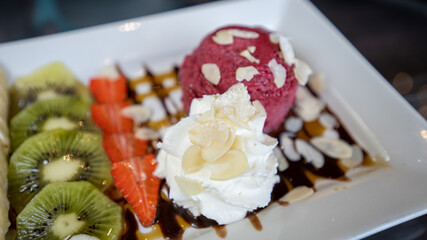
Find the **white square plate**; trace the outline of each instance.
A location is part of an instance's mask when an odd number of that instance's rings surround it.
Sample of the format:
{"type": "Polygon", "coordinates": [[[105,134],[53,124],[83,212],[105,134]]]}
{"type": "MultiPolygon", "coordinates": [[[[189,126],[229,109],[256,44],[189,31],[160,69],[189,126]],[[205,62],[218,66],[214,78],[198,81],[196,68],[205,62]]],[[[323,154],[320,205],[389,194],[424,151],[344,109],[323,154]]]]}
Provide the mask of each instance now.
{"type": "MultiPolygon", "coordinates": [[[[260,25],[290,37],[298,57],[309,63],[316,72],[321,72],[325,77],[325,91],[322,96],[355,136],[369,151],[389,155],[391,169],[372,172],[355,178],[351,182],[335,183],[333,189],[343,189],[338,191],[327,188],[300,202],[284,207],[274,204],[258,214],[264,229],[258,233],[246,219],[227,227],[227,238],[234,239],[337,239],[360,238],[407,220],[427,213],[427,123],[410,106],[328,21],[310,2],[303,0],[252,0],[219,2],[75,31],[3,44],[0,45],[0,63],[5,69],[11,79],[28,73],[43,65],[56,60],[62,61],[85,83],[105,65],[118,62],[131,72],[138,70],[143,63],[170,64],[178,61],[195,48],[204,35],[220,26],[229,24],[260,25]]],[[[187,231],[185,238],[195,238],[202,235],[208,239],[218,239],[214,231],[187,231]]]]}

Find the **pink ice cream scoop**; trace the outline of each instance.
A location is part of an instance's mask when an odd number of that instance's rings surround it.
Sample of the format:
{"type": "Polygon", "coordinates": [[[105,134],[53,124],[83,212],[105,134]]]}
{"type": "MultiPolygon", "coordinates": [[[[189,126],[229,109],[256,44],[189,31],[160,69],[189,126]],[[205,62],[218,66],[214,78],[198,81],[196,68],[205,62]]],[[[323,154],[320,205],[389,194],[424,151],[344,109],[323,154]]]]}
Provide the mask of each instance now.
{"type": "Polygon", "coordinates": [[[294,73],[294,55],[286,53],[282,43],[279,44],[279,36],[260,28],[253,28],[238,26],[229,26],[217,30],[206,37],[190,56],[186,57],[180,69],[179,75],[183,91],[183,102],[185,108],[188,112],[193,98],[200,98],[204,95],[210,95],[225,92],[228,88],[237,83],[242,82],[247,88],[252,100],[260,100],[267,113],[267,119],[263,131],[267,133],[276,129],[283,121],[286,115],[294,103],[298,82],[294,73]]]}

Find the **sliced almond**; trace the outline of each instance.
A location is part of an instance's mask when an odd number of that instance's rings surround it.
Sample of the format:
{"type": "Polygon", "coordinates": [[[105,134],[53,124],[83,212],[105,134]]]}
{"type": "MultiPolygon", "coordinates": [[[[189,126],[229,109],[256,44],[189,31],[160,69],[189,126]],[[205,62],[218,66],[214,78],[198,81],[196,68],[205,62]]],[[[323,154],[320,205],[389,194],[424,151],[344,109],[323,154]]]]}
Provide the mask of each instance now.
{"type": "Polygon", "coordinates": [[[337,120],[336,119],[332,114],[328,113],[325,112],[320,115],[319,120],[320,124],[327,129],[331,129],[336,127],[338,124],[337,120]]]}
{"type": "Polygon", "coordinates": [[[211,145],[212,141],[213,141],[211,136],[209,134],[205,134],[204,131],[205,131],[202,126],[201,124],[196,124],[189,132],[189,137],[191,142],[201,147],[203,147],[211,145]]]}
{"type": "Polygon", "coordinates": [[[327,129],[329,130],[325,130],[321,135],[326,138],[339,139],[339,135],[338,131],[337,131],[333,129],[327,129]]]}
{"type": "Polygon", "coordinates": [[[323,74],[315,74],[311,75],[308,82],[308,86],[317,94],[320,94],[325,88],[324,82],[324,78],[323,74]]]}
{"type": "Polygon", "coordinates": [[[160,133],[157,131],[153,129],[146,127],[140,127],[142,128],[137,128],[135,131],[135,137],[142,140],[155,140],[160,139],[160,133]]]}
{"type": "Polygon", "coordinates": [[[223,181],[231,179],[239,176],[245,172],[247,168],[248,164],[248,160],[245,154],[241,150],[233,149],[224,154],[223,156],[214,162],[212,162],[207,165],[212,171],[211,179],[217,181],[223,181]]]}
{"type": "Polygon", "coordinates": [[[300,86],[299,87],[296,94],[296,98],[295,111],[305,122],[309,122],[313,121],[319,117],[321,112],[324,108],[326,105],[326,103],[320,99],[319,99],[312,95],[306,87],[300,86]]]}
{"type": "Polygon", "coordinates": [[[201,147],[209,147],[215,140],[219,143],[225,144],[227,141],[231,132],[228,126],[225,122],[221,121],[208,121],[210,122],[205,122],[201,124],[198,124],[189,131],[189,137],[193,144],[197,144],[201,147]]]}
{"type": "Polygon", "coordinates": [[[213,37],[212,35],[212,40],[216,43],[220,45],[228,45],[233,43],[234,41],[234,37],[249,39],[258,38],[259,34],[255,32],[251,31],[247,31],[238,29],[225,29],[218,31],[213,37]]]}
{"type": "Polygon", "coordinates": [[[300,160],[301,157],[299,153],[295,150],[293,142],[293,140],[286,135],[288,134],[282,133],[279,138],[280,144],[283,148],[283,151],[286,157],[291,161],[296,161],[300,160]]]}
{"type": "Polygon", "coordinates": [[[240,57],[241,56],[245,58],[250,62],[259,64],[260,62],[260,60],[254,57],[249,49],[249,48],[245,50],[244,50],[240,53],[240,57]]]}
{"type": "Polygon", "coordinates": [[[199,117],[198,121],[202,123],[209,122],[209,121],[213,121],[215,118],[215,111],[212,109],[207,112],[206,112],[199,117]]]}
{"type": "Polygon", "coordinates": [[[311,163],[314,167],[318,168],[322,168],[324,165],[325,160],[323,155],[309,144],[305,141],[300,139],[296,139],[295,141],[295,145],[297,150],[305,159],[308,163],[311,163]]]}
{"type": "Polygon", "coordinates": [[[350,158],[352,155],[353,148],[346,142],[340,139],[327,138],[323,137],[316,137],[311,139],[312,144],[326,155],[333,158],[340,159],[350,158]]]}
{"type": "Polygon", "coordinates": [[[206,63],[202,65],[201,70],[202,73],[206,80],[215,85],[217,85],[220,81],[221,77],[221,73],[219,67],[214,63],[206,63]]]}
{"type": "Polygon", "coordinates": [[[299,84],[303,86],[307,84],[309,77],[313,72],[313,71],[309,65],[303,61],[299,59],[296,59],[295,61],[295,65],[294,72],[299,84]]]}
{"type": "Polygon", "coordinates": [[[212,162],[215,161],[222,156],[230,149],[233,144],[235,137],[235,136],[234,132],[230,131],[228,135],[229,135],[227,140],[225,143],[221,141],[212,141],[212,142],[209,146],[205,147],[202,148],[202,159],[208,162],[212,162]]]}
{"type": "Polygon", "coordinates": [[[341,164],[348,168],[352,168],[360,165],[363,161],[363,153],[362,149],[358,146],[356,145],[352,145],[352,153],[351,157],[343,159],[340,160],[341,164]]]}
{"type": "Polygon", "coordinates": [[[289,164],[279,147],[275,147],[273,151],[273,152],[276,157],[278,161],[278,170],[281,171],[285,171],[289,166],[289,164]]]}
{"type": "Polygon", "coordinates": [[[295,133],[302,129],[303,123],[302,119],[298,117],[291,116],[290,118],[289,116],[285,122],[285,127],[286,131],[293,133],[295,133]]]}
{"type": "Polygon", "coordinates": [[[259,74],[258,70],[253,66],[249,66],[245,67],[239,67],[236,71],[236,80],[240,82],[245,80],[247,81],[251,81],[255,75],[259,74]]]}
{"type": "Polygon", "coordinates": [[[283,87],[286,81],[287,72],[285,67],[284,67],[280,64],[279,64],[274,58],[269,61],[268,66],[274,77],[274,84],[275,84],[277,88],[279,88],[283,87]]]}
{"type": "Polygon", "coordinates": [[[182,191],[191,196],[194,195],[196,195],[200,193],[204,190],[203,186],[199,183],[182,177],[176,176],[175,177],[175,181],[182,191]]]}
{"type": "Polygon", "coordinates": [[[271,43],[275,44],[279,44],[280,38],[280,36],[276,33],[270,33],[269,35],[269,39],[271,43]]]}
{"type": "Polygon", "coordinates": [[[280,201],[291,203],[297,202],[307,198],[313,194],[314,192],[314,190],[313,189],[306,186],[300,186],[293,188],[293,189],[280,199],[280,201]]]}
{"type": "Polygon", "coordinates": [[[185,152],[183,156],[182,163],[182,168],[185,173],[189,174],[194,173],[200,170],[203,166],[205,162],[202,158],[201,152],[201,148],[200,147],[196,145],[191,145],[185,152]]]}
{"type": "Polygon", "coordinates": [[[295,63],[295,55],[292,44],[290,43],[289,39],[283,36],[280,36],[279,41],[280,48],[282,53],[283,53],[285,61],[288,65],[291,65],[295,63]]]}

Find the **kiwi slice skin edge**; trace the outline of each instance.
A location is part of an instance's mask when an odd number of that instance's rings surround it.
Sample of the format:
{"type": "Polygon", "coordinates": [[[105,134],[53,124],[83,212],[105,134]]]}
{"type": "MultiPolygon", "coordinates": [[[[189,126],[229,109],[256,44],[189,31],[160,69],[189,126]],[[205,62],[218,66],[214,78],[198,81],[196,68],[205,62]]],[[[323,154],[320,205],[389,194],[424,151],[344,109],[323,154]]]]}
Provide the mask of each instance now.
{"type": "Polygon", "coordinates": [[[85,85],[84,86],[62,62],[53,62],[53,63],[43,66],[26,76],[17,79],[10,89],[10,118],[16,114],[21,110],[35,102],[44,99],[65,95],[78,97],[83,101],[90,103],[94,100],[93,99],[90,92],[85,85]]]}
{"type": "Polygon", "coordinates": [[[9,181],[8,196],[12,207],[18,214],[32,198],[46,185],[53,182],[76,181],[89,181],[96,187],[102,191],[104,191],[112,185],[111,164],[102,146],[102,138],[100,134],[83,131],[70,131],[59,129],[40,133],[26,140],[11,156],[8,168],[8,183],[9,181]]]}
{"type": "Polygon", "coordinates": [[[52,183],[43,188],[27,205],[17,217],[17,228],[18,240],[31,239],[36,239],[59,240],[68,239],[74,235],[84,234],[96,237],[101,240],[107,240],[118,239],[122,233],[123,223],[122,208],[102,193],[90,183],[85,181],[73,182],[52,183]]]}
{"type": "Polygon", "coordinates": [[[12,118],[10,124],[10,133],[12,145],[11,148],[13,151],[28,138],[40,132],[57,128],[61,128],[67,130],[84,130],[95,131],[97,128],[90,117],[90,104],[82,101],[75,97],[65,96],[61,96],[55,98],[36,102],[21,111],[12,118]],[[49,121],[57,122],[55,126],[47,126],[49,121]]]}

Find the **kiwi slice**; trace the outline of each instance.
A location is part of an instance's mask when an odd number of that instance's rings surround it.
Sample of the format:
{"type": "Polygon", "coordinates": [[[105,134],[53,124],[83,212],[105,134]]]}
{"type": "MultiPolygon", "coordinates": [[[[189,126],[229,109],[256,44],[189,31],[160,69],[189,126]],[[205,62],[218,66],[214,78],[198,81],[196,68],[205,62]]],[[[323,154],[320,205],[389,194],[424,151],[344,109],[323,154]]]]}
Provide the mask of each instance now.
{"type": "Polygon", "coordinates": [[[71,131],[60,129],[40,133],[31,137],[21,144],[11,156],[8,168],[8,180],[9,184],[8,195],[12,206],[18,214],[32,198],[46,185],[50,183],[57,182],[87,180],[103,191],[107,189],[112,183],[111,168],[111,164],[102,146],[102,138],[100,134],[84,131],[71,131]]]}
{"type": "Polygon", "coordinates": [[[36,101],[48,99],[63,95],[69,95],[76,96],[87,102],[92,102],[92,98],[88,89],[81,83],[75,77],[61,62],[55,62],[37,70],[30,75],[17,79],[10,89],[10,116],[14,116],[18,112],[29,105],[36,101]]]}
{"type": "Polygon", "coordinates": [[[48,185],[33,198],[17,217],[17,239],[44,239],[61,240],[68,239],[75,235],[84,234],[96,237],[101,240],[116,239],[120,237],[123,228],[122,211],[121,207],[103,194],[91,184],[85,181],[71,182],[53,183],[48,185]]]}
{"type": "Polygon", "coordinates": [[[28,138],[40,132],[56,129],[60,129],[71,130],[75,129],[82,130],[93,130],[97,129],[90,116],[89,117],[90,107],[90,103],[82,101],[75,97],[66,96],[62,96],[51,99],[38,101],[24,109],[12,118],[11,121],[10,133],[12,145],[12,152],[28,138]]]}

